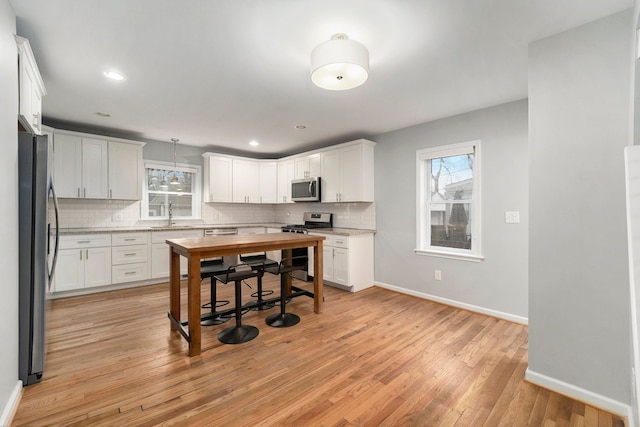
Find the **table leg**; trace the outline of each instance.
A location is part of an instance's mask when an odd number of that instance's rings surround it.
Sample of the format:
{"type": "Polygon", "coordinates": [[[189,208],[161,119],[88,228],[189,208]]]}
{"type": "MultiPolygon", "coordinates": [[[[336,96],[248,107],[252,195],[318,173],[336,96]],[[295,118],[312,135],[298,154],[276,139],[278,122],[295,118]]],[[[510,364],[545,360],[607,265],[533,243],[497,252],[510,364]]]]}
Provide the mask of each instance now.
{"type": "Polygon", "coordinates": [[[188,324],[190,341],[189,342],[189,356],[195,356],[201,354],[201,290],[200,283],[201,279],[200,274],[200,257],[191,255],[188,259],[188,324]]]}
{"type": "Polygon", "coordinates": [[[316,247],[314,249],[314,313],[321,313],[323,304],[323,241],[319,240],[316,247]]]}
{"type": "MultiPolygon", "coordinates": [[[[179,323],[181,314],[180,301],[180,255],[176,252],[174,252],[173,248],[169,245],[170,257],[170,312],[174,319],[176,319],[179,323]]],[[[178,326],[171,322],[171,330],[177,330],[178,326]]]]}

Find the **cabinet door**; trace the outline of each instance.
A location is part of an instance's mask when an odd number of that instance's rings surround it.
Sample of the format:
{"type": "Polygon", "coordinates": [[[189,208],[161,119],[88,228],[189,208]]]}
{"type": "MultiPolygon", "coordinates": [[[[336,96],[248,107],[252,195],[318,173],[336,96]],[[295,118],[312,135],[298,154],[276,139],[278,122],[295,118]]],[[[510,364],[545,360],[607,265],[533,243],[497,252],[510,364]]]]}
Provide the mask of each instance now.
{"type": "Polygon", "coordinates": [[[61,134],[54,134],[54,173],[53,177],[57,195],[60,198],[77,198],[81,197],[82,181],[82,141],[80,137],[61,134]]]}
{"type": "Polygon", "coordinates": [[[294,176],[294,162],[295,161],[291,160],[284,161],[278,162],[277,171],[277,195],[278,203],[291,203],[291,182],[294,176]]]}
{"type": "Polygon", "coordinates": [[[207,169],[208,175],[204,179],[208,179],[209,187],[209,194],[205,195],[205,200],[212,202],[232,202],[232,159],[228,158],[211,156],[204,160],[209,164],[207,169]]]}
{"type": "Polygon", "coordinates": [[[260,162],[260,169],[259,190],[261,203],[277,203],[277,162],[260,162]]]}
{"type": "Polygon", "coordinates": [[[59,250],[55,274],[54,289],[51,291],[58,292],[84,288],[84,263],[85,249],[68,249],[68,250],[59,250]]]}
{"type": "Polygon", "coordinates": [[[362,147],[358,145],[341,149],[341,162],[342,166],[341,181],[341,196],[340,201],[346,202],[353,201],[364,201],[363,196],[363,192],[362,147]]]}
{"type": "Polygon", "coordinates": [[[141,200],[142,196],[142,182],[143,178],[142,153],[142,147],[138,145],[109,141],[108,146],[108,168],[109,198],[113,199],[130,200],[141,200]]]}
{"type": "Polygon", "coordinates": [[[331,281],[337,284],[348,286],[349,285],[348,274],[348,249],[341,248],[335,247],[333,250],[333,278],[331,281]]]}
{"type": "Polygon", "coordinates": [[[233,159],[232,185],[233,203],[260,203],[260,189],[259,185],[260,175],[260,167],[258,162],[247,160],[233,159]]]}
{"type": "MultiPolygon", "coordinates": [[[[169,246],[165,243],[157,243],[151,245],[151,276],[153,279],[158,278],[167,278],[170,274],[170,257],[169,246]]],[[[188,272],[188,262],[186,258],[181,256],[180,259],[180,274],[185,276],[188,272]]]]}
{"type": "Polygon", "coordinates": [[[334,248],[332,247],[323,246],[323,281],[329,281],[333,282],[335,280],[333,279],[334,261],[333,252],[334,248]]]}
{"type": "Polygon", "coordinates": [[[90,287],[103,286],[111,284],[111,247],[100,247],[98,248],[90,248],[85,250],[85,258],[84,262],[85,274],[85,287],[90,287]]]}
{"type": "Polygon", "coordinates": [[[322,156],[322,184],[321,193],[323,202],[335,202],[340,200],[341,186],[341,154],[339,149],[324,152],[322,156]]]}
{"type": "Polygon", "coordinates": [[[83,138],[82,141],[82,197],[86,198],[101,199],[108,199],[108,154],[107,141],[88,138],[83,138]]]}

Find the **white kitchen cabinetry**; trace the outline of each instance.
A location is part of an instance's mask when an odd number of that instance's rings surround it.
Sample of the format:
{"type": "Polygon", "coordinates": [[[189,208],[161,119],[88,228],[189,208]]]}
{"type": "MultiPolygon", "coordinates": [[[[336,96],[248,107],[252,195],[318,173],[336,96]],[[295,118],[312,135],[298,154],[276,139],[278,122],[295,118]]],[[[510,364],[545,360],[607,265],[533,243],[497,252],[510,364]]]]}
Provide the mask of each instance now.
{"type": "Polygon", "coordinates": [[[60,133],[54,133],[54,179],[58,198],[74,198],[107,199],[108,193],[108,144],[106,140],[87,138],[60,133]]]}
{"type": "MultiPolygon", "coordinates": [[[[202,230],[177,230],[173,231],[151,231],[151,277],[152,279],[169,277],[170,271],[170,256],[169,245],[165,244],[167,239],[171,239],[197,237],[202,237],[202,230]]],[[[181,275],[187,274],[188,268],[187,259],[184,257],[180,257],[180,269],[181,275]]]]}
{"type": "Polygon", "coordinates": [[[72,235],[60,237],[60,247],[56,269],[53,292],[59,292],[106,285],[111,284],[111,236],[107,234],[90,234],[88,235],[72,235]]]}
{"type": "Polygon", "coordinates": [[[47,94],[31,48],[28,40],[22,37],[16,36],[16,40],[18,48],[19,90],[19,113],[18,118],[25,130],[40,135],[42,134],[42,97],[47,94]]]}
{"type": "MultiPolygon", "coordinates": [[[[369,233],[347,236],[325,234],[313,232],[308,234],[325,236],[327,240],[323,241],[323,280],[354,292],[373,286],[374,278],[374,257],[373,234],[369,233]]],[[[308,270],[311,274],[314,268],[313,259],[313,249],[309,248],[309,263],[308,270]]]]}
{"type": "Polygon", "coordinates": [[[149,233],[145,232],[135,232],[133,233],[121,233],[113,234],[112,239],[111,257],[112,261],[112,271],[111,275],[113,284],[144,280],[149,279],[149,233]]]}
{"type": "Polygon", "coordinates": [[[205,202],[232,202],[232,159],[228,157],[217,156],[206,153],[203,154],[204,160],[204,180],[203,198],[205,202]]]}
{"type": "Polygon", "coordinates": [[[374,202],[374,143],[366,140],[359,140],[353,143],[334,149],[322,152],[322,202],[374,202]]]}
{"type": "Polygon", "coordinates": [[[109,198],[123,200],[142,200],[142,186],[144,171],[143,166],[142,155],[143,149],[142,144],[132,144],[108,141],[108,168],[109,198]]]}
{"type": "Polygon", "coordinates": [[[258,162],[250,160],[232,159],[232,201],[235,203],[260,203],[260,166],[258,162]]]}
{"type": "Polygon", "coordinates": [[[262,161],[259,163],[260,169],[259,191],[261,203],[277,203],[277,162],[273,161],[262,161]]]}
{"type": "Polygon", "coordinates": [[[292,203],[291,196],[291,182],[294,178],[294,162],[295,161],[291,160],[278,161],[277,172],[277,197],[278,203],[292,203]]]}
{"type": "Polygon", "coordinates": [[[319,177],[322,171],[321,168],[321,157],[319,153],[315,154],[297,158],[294,159],[295,168],[294,179],[300,179],[312,177],[319,177]]]}

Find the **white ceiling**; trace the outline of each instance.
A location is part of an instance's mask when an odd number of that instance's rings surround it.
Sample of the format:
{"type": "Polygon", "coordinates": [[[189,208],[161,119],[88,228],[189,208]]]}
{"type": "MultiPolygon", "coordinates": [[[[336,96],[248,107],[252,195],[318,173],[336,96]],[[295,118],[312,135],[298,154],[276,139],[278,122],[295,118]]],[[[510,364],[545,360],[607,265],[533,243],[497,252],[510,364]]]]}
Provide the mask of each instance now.
{"type": "Polygon", "coordinates": [[[68,127],[101,129],[106,134],[161,141],[179,138],[181,143],[217,150],[251,151],[255,157],[293,153],[384,132],[527,97],[527,46],[530,42],[632,7],[632,0],[226,0],[11,0],[17,19],[19,35],[29,38],[48,92],[42,104],[45,123],[68,127]],[[344,33],[367,46],[370,52],[370,78],[364,85],[349,91],[327,91],[314,86],[310,79],[309,56],[312,49],[336,33],[344,33]],[[101,74],[108,69],[119,69],[127,78],[121,82],[109,81],[101,74]],[[253,138],[262,144],[255,149],[247,145],[253,138]],[[97,112],[110,113],[110,118],[97,116],[97,112]],[[300,124],[307,125],[303,131],[293,127],[300,124]]]}

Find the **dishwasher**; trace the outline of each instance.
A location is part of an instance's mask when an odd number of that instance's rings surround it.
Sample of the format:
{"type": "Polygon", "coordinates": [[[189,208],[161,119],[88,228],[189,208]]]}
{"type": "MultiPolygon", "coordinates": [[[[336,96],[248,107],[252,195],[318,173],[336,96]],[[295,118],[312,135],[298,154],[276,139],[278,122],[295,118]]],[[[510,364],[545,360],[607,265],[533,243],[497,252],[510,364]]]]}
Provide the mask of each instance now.
{"type": "MultiPolygon", "coordinates": [[[[237,228],[212,228],[210,229],[204,229],[204,237],[220,236],[233,235],[239,234],[237,228]]],[[[223,257],[223,262],[228,265],[234,265],[238,263],[238,255],[231,255],[223,257]]]]}

